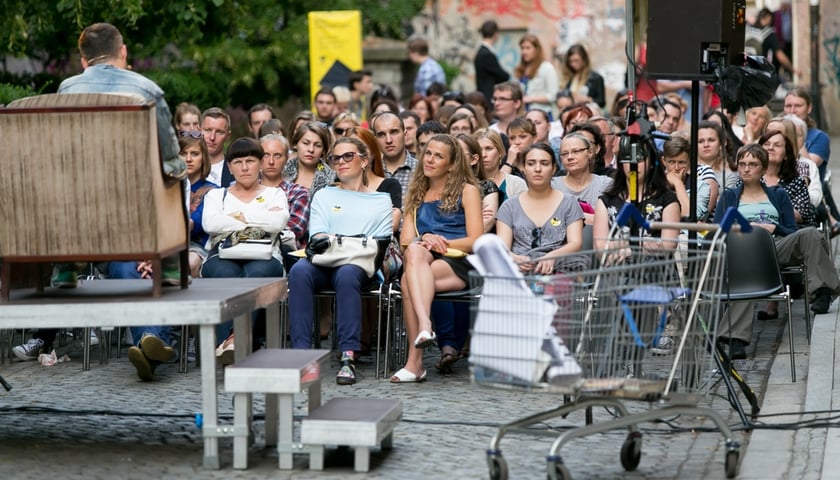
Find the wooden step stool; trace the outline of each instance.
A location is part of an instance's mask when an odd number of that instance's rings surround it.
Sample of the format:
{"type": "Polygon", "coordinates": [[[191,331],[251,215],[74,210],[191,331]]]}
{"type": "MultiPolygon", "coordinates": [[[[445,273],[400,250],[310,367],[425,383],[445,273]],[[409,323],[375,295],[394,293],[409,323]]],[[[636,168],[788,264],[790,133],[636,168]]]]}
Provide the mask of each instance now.
{"type": "Polygon", "coordinates": [[[277,445],[279,469],[291,469],[293,465],[293,453],[307,453],[293,442],[293,405],[294,395],[308,389],[308,407],[310,414],[321,405],[321,375],[325,368],[325,363],[330,352],[326,350],[262,349],[225,369],[224,390],[234,393],[234,456],[233,467],[238,470],[247,468],[248,443],[251,430],[251,394],[256,393],[266,393],[266,445],[275,440],[269,437],[271,419],[277,418],[277,445]],[[274,403],[269,401],[271,396],[276,396],[277,411],[269,411],[274,403]]]}
{"type": "Polygon", "coordinates": [[[356,472],[368,472],[370,467],[370,448],[379,446],[383,449],[391,449],[393,440],[393,428],[402,417],[402,401],[393,399],[347,398],[334,398],[301,420],[301,443],[306,446],[310,453],[310,470],[324,470],[324,445],[330,445],[354,447],[355,453],[354,468],[356,472]]]}

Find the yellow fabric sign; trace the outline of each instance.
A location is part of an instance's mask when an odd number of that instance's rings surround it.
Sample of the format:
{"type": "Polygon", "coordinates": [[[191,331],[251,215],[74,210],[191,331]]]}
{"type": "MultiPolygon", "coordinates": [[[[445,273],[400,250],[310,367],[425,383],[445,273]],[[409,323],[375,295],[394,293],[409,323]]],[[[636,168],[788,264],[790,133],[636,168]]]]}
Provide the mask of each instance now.
{"type": "Polygon", "coordinates": [[[345,82],[340,85],[346,86],[347,75],[348,71],[361,70],[363,63],[362,58],[361,35],[361,12],[357,11],[332,11],[308,12],[309,32],[310,70],[310,98],[314,103],[314,96],[324,82],[328,86],[336,86],[324,81],[329,73],[329,78],[343,78],[345,82]]]}

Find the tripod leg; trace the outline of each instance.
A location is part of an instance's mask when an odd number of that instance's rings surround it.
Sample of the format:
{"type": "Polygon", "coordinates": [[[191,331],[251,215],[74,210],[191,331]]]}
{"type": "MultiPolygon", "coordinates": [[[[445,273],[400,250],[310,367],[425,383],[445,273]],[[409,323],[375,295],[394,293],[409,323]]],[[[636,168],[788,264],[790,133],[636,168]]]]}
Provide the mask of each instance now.
{"type": "Polygon", "coordinates": [[[0,385],[1,385],[7,390],[5,391],[9,391],[13,388],[12,387],[1,375],[0,378],[0,385]]]}
{"type": "Polygon", "coordinates": [[[744,426],[749,427],[751,422],[748,419],[738,396],[734,389],[730,375],[729,365],[725,365],[722,359],[725,357],[718,344],[712,344],[713,340],[707,336],[707,341],[710,344],[706,347],[713,349],[713,356],[717,367],[721,374],[727,389],[729,401],[738,414],[744,426]]]}

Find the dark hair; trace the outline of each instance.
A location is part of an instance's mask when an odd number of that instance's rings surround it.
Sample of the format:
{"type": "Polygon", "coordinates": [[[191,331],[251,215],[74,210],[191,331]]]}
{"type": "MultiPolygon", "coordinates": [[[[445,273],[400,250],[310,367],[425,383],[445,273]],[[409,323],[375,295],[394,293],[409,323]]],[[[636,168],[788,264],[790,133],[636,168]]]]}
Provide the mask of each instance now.
{"type": "Polygon", "coordinates": [[[482,92],[474,91],[465,95],[465,104],[460,108],[462,108],[468,105],[473,106],[481,106],[484,112],[483,116],[487,124],[492,121],[492,106],[487,98],[482,92]]]}
{"type": "Polygon", "coordinates": [[[598,147],[596,152],[593,148],[593,155],[591,165],[591,172],[602,172],[606,167],[605,161],[606,149],[606,145],[603,134],[598,126],[593,123],[587,122],[586,123],[576,124],[570,129],[568,133],[572,133],[584,131],[592,135],[594,139],[594,144],[598,147]]]}
{"type": "Polygon", "coordinates": [[[570,130],[569,120],[582,114],[586,116],[587,120],[594,115],[591,109],[586,104],[578,103],[565,108],[560,114],[560,119],[564,128],[564,132],[570,130]]]}
{"type": "Polygon", "coordinates": [[[727,161],[732,164],[736,153],[744,144],[732,129],[731,123],[727,117],[720,110],[712,110],[703,114],[703,120],[708,120],[713,116],[717,117],[720,121],[724,135],[721,141],[724,147],[724,151],[727,161]]]}
{"type": "MultiPolygon", "coordinates": [[[[644,177],[645,181],[644,189],[645,199],[653,198],[669,190],[670,188],[664,169],[659,167],[659,163],[658,158],[647,158],[645,165],[646,168],[644,177]]],[[[626,200],[629,195],[628,179],[623,167],[619,166],[615,171],[612,186],[607,189],[604,194],[610,196],[617,196],[626,200]]]]}
{"type": "Polygon", "coordinates": [[[429,51],[429,47],[428,43],[425,39],[419,38],[415,38],[408,41],[408,51],[412,53],[416,53],[424,56],[428,55],[429,51]]]}
{"type": "Polygon", "coordinates": [[[331,96],[334,102],[338,102],[337,101],[336,97],[331,87],[321,87],[316,93],[314,97],[315,100],[317,100],[317,97],[321,95],[327,95],[331,96]]]}
{"type": "MultiPolygon", "coordinates": [[[[369,158],[367,148],[364,142],[359,139],[351,137],[339,137],[333,145],[333,150],[336,145],[345,144],[349,144],[353,145],[357,148],[357,152],[364,158],[368,158],[370,167],[376,160],[369,158]]],[[[362,169],[362,182],[366,187],[368,184],[368,180],[366,170],[368,169],[362,169]]],[[[336,177],[339,182],[341,181],[336,171],[336,177]]]]}
{"type": "Polygon", "coordinates": [[[589,56],[584,46],[578,43],[579,44],[573,44],[566,52],[563,68],[566,77],[570,79],[579,75],[581,79],[585,81],[589,77],[591,65],[589,56]],[[574,71],[571,66],[569,60],[572,55],[576,55],[580,56],[583,62],[583,66],[580,71],[574,71]]]}
{"type": "Polygon", "coordinates": [[[202,156],[201,178],[206,178],[210,173],[211,168],[210,159],[208,148],[204,139],[203,136],[197,138],[187,135],[187,136],[178,136],[179,149],[179,153],[184,151],[185,148],[197,144],[201,152],[202,156]]]}
{"type": "Polygon", "coordinates": [[[281,120],[273,118],[264,123],[259,130],[259,136],[260,138],[266,135],[274,133],[278,133],[285,136],[285,129],[283,124],[281,120]]]}
{"type": "Polygon", "coordinates": [[[518,81],[511,80],[503,82],[494,85],[494,91],[505,91],[510,93],[514,101],[521,101],[523,97],[523,92],[521,84],[518,81]]]}
{"type": "Polygon", "coordinates": [[[750,155],[757,159],[761,163],[763,171],[767,169],[769,164],[769,158],[767,153],[762,146],[756,143],[746,145],[738,150],[735,160],[737,162],[744,158],[746,155],[750,155]]]}
{"type": "Polygon", "coordinates": [[[434,119],[443,123],[448,124],[449,119],[454,113],[457,107],[450,105],[441,105],[438,109],[434,116],[434,119]]]}
{"type": "Polygon", "coordinates": [[[355,90],[354,85],[362,80],[366,76],[373,77],[372,71],[368,70],[357,70],[351,72],[348,76],[348,87],[351,91],[355,90]]]}
{"type": "Polygon", "coordinates": [[[555,154],[554,150],[551,146],[546,143],[542,142],[537,142],[530,145],[523,150],[520,155],[523,162],[523,164],[529,152],[535,150],[539,150],[549,154],[554,172],[557,168],[557,158],[555,154]]]}
{"type": "Polygon", "coordinates": [[[484,22],[481,26],[478,31],[484,39],[488,39],[493,37],[499,30],[497,22],[492,20],[489,20],[484,22]]]}
{"type": "MultiPolygon", "coordinates": [[[[703,120],[699,122],[697,127],[698,131],[704,129],[711,129],[715,131],[721,146],[721,151],[722,161],[726,162],[731,170],[736,171],[737,167],[734,160],[734,155],[730,156],[727,152],[726,141],[726,135],[721,125],[711,120],[703,120]]],[[[722,169],[725,166],[721,165],[722,169]]]]}
{"type": "Polygon", "coordinates": [[[265,103],[258,103],[250,108],[248,111],[248,117],[249,123],[251,120],[251,116],[253,113],[265,110],[269,111],[271,114],[271,118],[277,118],[271,106],[265,103]]]}
{"type": "Polygon", "coordinates": [[[428,112],[430,117],[434,115],[434,111],[435,111],[434,107],[429,99],[419,93],[415,93],[411,98],[409,102],[409,109],[413,109],[416,104],[420,103],[424,103],[428,112]]]}
{"type": "Polygon", "coordinates": [[[323,155],[325,156],[330,152],[331,139],[331,135],[328,129],[319,122],[310,121],[303,124],[297,129],[295,131],[291,140],[291,146],[294,150],[296,146],[307,132],[315,133],[321,141],[323,146],[323,155]]]}
{"type": "Polygon", "coordinates": [[[81,56],[89,65],[93,65],[102,60],[118,56],[123,42],[123,37],[116,27],[107,23],[95,23],[85,28],[81,33],[78,42],[78,48],[81,56]]]}
{"type": "Polygon", "coordinates": [[[396,103],[398,102],[397,97],[393,89],[387,85],[383,84],[380,84],[371,92],[369,101],[370,107],[369,112],[373,112],[376,104],[380,99],[385,98],[390,100],[396,103]]]}
{"type": "Polygon", "coordinates": [[[461,105],[465,104],[465,98],[463,92],[453,91],[446,91],[442,96],[442,102],[450,101],[454,101],[461,105]]]}
{"type": "MultiPolygon", "coordinates": [[[[779,171],[779,178],[786,182],[793,181],[799,174],[797,168],[798,159],[792,143],[781,130],[769,130],[760,136],[757,143],[762,146],[774,136],[779,135],[783,138],[785,146],[784,149],[784,156],[781,163],[779,171]]],[[[768,155],[768,163],[769,161],[769,153],[768,155]]]]}
{"type": "Polygon", "coordinates": [[[472,134],[477,129],[475,124],[470,120],[470,116],[465,113],[454,113],[448,120],[447,125],[447,133],[454,134],[450,131],[454,123],[458,121],[465,120],[469,123],[470,127],[470,133],[472,134]]]}
{"type": "Polygon", "coordinates": [[[405,119],[409,118],[413,118],[416,126],[420,126],[421,122],[418,114],[412,111],[407,109],[402,111],[398,113],[399,118],[404,121],[405,119]]]}
{"type": "Polygon", "coordinates": [[[252,156],[258,159],[262,159],[264,152],[259,142],[252,137],[241,137],[230,144],[227,149],[225,155],[225,161],[229,163],[238,158],[250,157],[252,156]]]}
{"type": "Polygon", "coordinates": [[[437,134],[443,134],[447,133],[446,127],[440,122],[434,120],[430,120],[419,125],[416,133],[417,137],[430,133],[437,134]]]}
{"type": "Polygon", "coordinates": [[[427,89],[426,94],[427,97],[431,95],[438,95],[442,96],[447,90],[447,86],[439,82],[432,82],[427,89]]]}
{"type": "Polygon", "coordinates": [[[395,114],[399,114],[400,111],[399,106],[396,102],[388,98],[380,98],[371,104],[371,112],[374,112],[381,105],[385,105],[388,107],[388,111],[395,114]]]}
{"type": "MultiPolygon", "coordinates": [[[[480,145],[477,140],[473,136],[462,133],[456,136],[456,139],[465,144],[470,152],[470,155],[478,155],[479,160],[477,161],[475,165],[471,165],[472,170],[477,179],[480,180],[487,178],[482,159],[481,160],[482,154],[480,145]]],[[[468,164],[471,159],[467,159],[468,164]]]]}
{"type": "Polygon", "coordinates": [[[298,123],[302,120],[305,122],[315,121],[316,119],[315,114],[310,110],[302,110],[296,115],[291,123],[291,129],[290,133],[289,138],[294,138],[296,131],[296,127],[298,123]]]}

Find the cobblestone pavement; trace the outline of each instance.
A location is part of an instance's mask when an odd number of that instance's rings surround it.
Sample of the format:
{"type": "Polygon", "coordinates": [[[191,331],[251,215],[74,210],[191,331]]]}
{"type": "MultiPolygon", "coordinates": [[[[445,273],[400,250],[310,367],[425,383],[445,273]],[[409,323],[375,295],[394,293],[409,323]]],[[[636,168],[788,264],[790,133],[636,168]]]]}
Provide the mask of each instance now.
{"type": "MultiPolygon", "coordinates": [[[[486,449],[499,424],[561,405],[561,396],[490,388],[471,383],[466,363],[457,363],[454,375],[442,376],[432,369],[437,351],[427,353],[428,383],[397,386],[374,378],[372,358],[363,358],[360,365],[361,382],[351,387],[336,386],[329,371],[324,380],[324,400],[337,396],[396,398],[404,402],[404,418],[395,429],[393,450],[372,453],[371,473],[353,473],[353,453],[342,449],[328,452],[325,472],[309,472],[307,456],[297,454],[293,471],[278,471],[276,453],[264,447],[263,422],[258,420],[248,471],[233,470],[231,440],[221,439],[222,471],[213,471],[202,468],[202,441],[193,417],[200,410],[199,373],[194,367],[186,374],[178,374],[176,364],[159,367],[155,383],[142,383],[124,354],[102,366],[94,359],[91,371],[81,370],[81,345],[71,344],[64,348],[74,360],[48,368],[31,361],[0,365],[0,372],[14,387],[11,392],[0,391],[0,479],[59,479],[162,478],[232,479],[245,478],[304,479],[370,478],[374,479],[487,478],[486,449]]],[[[706,419],[681,416],[664,422],[640,425],[644,434],[641,462],[636,472],[624,472],[618,456],[627,431],[617,431],[578,439],[564,446],[560,453],[575,479],[643,479],[724,478],[724,439],[719,432],[705,432],[713,425],[706,419]]],[[[554,437],[518,434],[506,436],[500,445],[513,479],[546,478],[546,457],[554,437]]],[[[784,325],[780,320],[757,323],[750,359],[736,363],[758,395],[763,393],[784,325]]],[[[725,399],[723,386],[718,385],[709,397],[710,405],[737,429],[740,421],[725,399]]],[[[584,424],[583,412],[545,422],[539,429],[561,431],[584,424]]],[[[219,406],[223,421],[232,422],[232,395],[222,393],[219,406]]],[[[632,412],[658,406],[640,402],[626,402],[632,412]]],[[[595,423],[612,418],[604,408],[594,409],[595,423]]],[[[295,414],[304,415],[305,395],[296,396],[295,414]]],[[[750,437],[745,432],[736,430],[735,439],[746,449],[750,437]]],[[[262,399],[257,395],[255,413],[262,414],[262,399]]]]}

